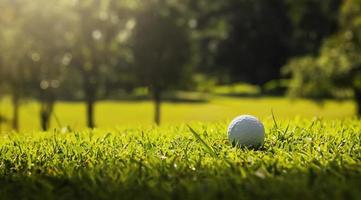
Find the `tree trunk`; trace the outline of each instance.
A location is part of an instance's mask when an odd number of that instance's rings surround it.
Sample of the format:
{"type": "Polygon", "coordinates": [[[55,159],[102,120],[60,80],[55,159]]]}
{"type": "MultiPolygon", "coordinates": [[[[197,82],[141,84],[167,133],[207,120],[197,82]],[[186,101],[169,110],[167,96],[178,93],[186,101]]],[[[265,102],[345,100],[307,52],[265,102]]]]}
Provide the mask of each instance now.
{"type": "Polygon", "coordinates": [[[160,125],[161,115],[160,117],[161,113],[161,90],[159,89],[155,89],[154,92],[153,96],[154,100],[155,109],[154,114],[154,122],[158,125],[160,125]]]}
{"type": "Polygon", "coordinates": [[[12,99],[13,109],[13,113],[12,128],[17,131],[19,128],[19,96],[17,94],[13,94],[12,99]]]}
{"type": "Polygon", "coordinates": [[[40,115],[41,123],[41,127],[43,131],[46,131],[48,128],[48,117],[46,113],[47,112],[41,111],[40,115]]]}
{"type": "Polygon", "coordinates": [[[90,128],[95,128],[94,112],[94,105],[96,101],[97,87],[97,83],[91,78],[95,75],[84,73],[83,74],[83,88],[85,96],[85,98],[84,100],[86,104],[86,111],[87,127],[90,128]]]}
{"type": "Polygon", "coordinates": [[[49,129],[50,125],[51,114],[52,114],[54,103],[52,102],[42,102],[41,107],[40,115],[42,131],[43,130],[45,131],[49,129]]]}
{"type": "Polygon", "coordinates": [[[361,117],[361,89],[355,88],[354,91],[355,100],[356,104],[356,108],[357,116],[361,117]]]}
{"type": "Polygon", "coordinates": [[[95,127],[94,118],[94,102],[95,102],[94,100],[90,98],[91,99],[87,99],[87,104],[86,102],[87,110],[87,125],[89,128],[93,128],[95,127]]]}

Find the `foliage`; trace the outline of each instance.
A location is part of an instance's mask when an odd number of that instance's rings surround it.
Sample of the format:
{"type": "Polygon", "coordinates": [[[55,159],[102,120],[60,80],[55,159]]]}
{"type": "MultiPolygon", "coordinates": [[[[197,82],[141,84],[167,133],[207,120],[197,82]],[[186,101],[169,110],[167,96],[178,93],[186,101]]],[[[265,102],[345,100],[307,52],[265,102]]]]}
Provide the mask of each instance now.
{"type": "Polygon", "coordinates": [[[104,97],[109,89],[105,87],[111,87],[110,82],[114,84],[123,77],[125,61],[124,42],[129,38],[129,33],[133,27],[133,23],[128,15],[129,12],[122,4],[112,0],[102,1],[89,0],[85,1],[80,1],[76,2],[71,11],[73,21],[72,28],[68,34],[72,34],[71,49],[69,53],[71,69],[70,73],[74,73],[76,69],[81,81],[81,87],[77,89],[83,93],[84,100],[87,104],[87,119],[89,127],[95,127],[94,116],[94,104],[100,97],[104,97]]]}
{"type": "Polygon", "coordinates": [[[290,91],[289,91],[292,96],[301,96],[317,98],[323,98],[331,96],[329,89],[332,83],[327,79],[324,78],[321,72],[320,66],[316,64],[315,58],[311,56],[306,57],[296,58],[290,61],[285,67],[283,71],[285,74],[292,73],[292,79],[290,85],[289,84],[290,91]],[[310,82],[312,84],[307,84],[310,82]]]}
{"type": "Polygon", "coordinates": [[[290,24],[292,31],[291,37],[289,38],[290,52],[292,56],[307,54],[317,54],[320,47],[324,39],[337,31],[339,27],[338,21],[338,17],[340,12],[340,8],[342,4],[342,0],[326,0],[322,1],[308,0],[300,0],[296,1],[290,0],[286,0],[287,12],[290,20],[290,24]]]}
{"type": "Polygon", "coordinates": [[[325,41],[317,57],[309,57],[297,58],[289,63],[285,68],[286,73],[288,72],[292,74],[291,93],[302,96],[314,96],[318,97],[331,96],[339,90],[351,89],[354,93],[354,98],[358,106],[358,114],[361,114],[361,61],[360,57],[361,49],[361,25],[360,21],[361,17],[361,4],[357,1],[351,0],[349,1],[345,1],[342,12],[339,19],[341,28],[339,32],[325,41]]]}
{"type": "Polygon", "coordinates": [[[208,11],[204,8],[207,17],[199,17],[205,21],[204,18],[213,23],[209,23],[207,28],[202,27],[207,33],[210,27],[219,34],[210,36],[205,35],[200,39],[205,43],[199,53],[207,55],[201,66],[206,72],[213,71],[222,83],[232,83],[241,81],[262,86],[271,80],[280,78],[280,69],[287,61],[290,57],[309,53],[313,54],[317,52],[323,38],[337,31],[337,17],[339,10],[341,0],[326,0],[322,1],[306,0],[295,1],[283,0],[272,0],[268,1],[256,0],[248,0],[240,1],[228,0],[221,3],[213,3],[208,7],[213,8],[216,7],[215,11],[208,11]]]}
{"type": "Polygon", "coordinates": [[[54,109],[54,105],[58,97],[58,90],[64,80],[64,74],[67,70],[68,63],[66,59],[68,55],[67,51],[69,47],[69,39],[64,32],[67,32],[71,22],[69,18],[64,15],[68,7],[64,5],[62,0],[58,2],[59,9],[52,4],[46,3],[48,1],[38,1],[37,4],[29,4],[30,8],[26,9],[23,17],[25,20],[25,25],[22,30],[22,31],[26,33],[27,41],[30,42],[31,47],[27,54],[31,56],[31,61],[25,64],[26,67],[31,69],[31,82],[28,86],[33,97],[39,100],[41,104],[40,109],[40,120],[42,129],[45,130],[50,126],[50,118],[54,109]],[[48,34],[43,34],[46,29],[48,34]],[[43,5],[40,9],[39,5],[43,5]],[[53,22],[57,20],[57,24],[53,22]]]}
{"type": "Polygon", "coordinates": [[[170,11],[169,8],[161,8],[158,13],[159,4],[155,5],[151,5],[140,12],[137,18],[137,23],[134,32],[133,44],[134,58],[134,66],[140,79],[153,90],[158,90],[171,89],[180,84],[185,79],[188,74],[184,74],[189,71],[187,71],[186,65],[190,55],[189,43],[187,30],[179,19],[179,13],[176,11],[170,11]]]}
{"type": "Polygon", "coordinates": [[[260,149],[252,149],[232,147],[226,137],[226,123],[207,124],[197,123],[190,124],[202,141],[191,133],[186,125],[172,126],[161,128],[124,128],[105,130],[62,131],[58,130],[42,133],[35,132],[10,135],[0,142],[0,178],[2,198],[11,199],[31,198],[38,199],[119,199],[169,199],[173,198],[188,199],[266,199],[296,199],[300,198],[315,199],[358,199],[360,195],[361,173],[360,120],[336,120],[328,121],[315,119],[313,120],[297,120],[284,122],[268,120],[265,124],[267,133],[265,143],[260,149]]]}
{"type": "Polygon", "coordinates": [[[256,0],[240,1],[240,3],[234,3],[241,11],[234,10],[227,18],[230,22],[230,28],[225,39],[219,45],[219,49],[217,57],[217,64],[222,66],[222,70],[224,70],[229,74],[231,82],[240,81],[261,85],[272,79],[277,78],[279,73],[279,66],[281,66],[287,56],[287,35],[290,35],[290,31],[286,8],[283,1],[275,0],[268,1],[256,0]]]}
{"type": "MultiPolygon", "coordinates": [[[[2,58],[3,78],[9,93],[12,94],[14,111],[13,124],[14,129],[17,129],[18,119],[18,110],[21,98],[30,96],[39,100],[42,104],[40,115],[42,119],[43,128],[48,127],[48,119],[52,112],[52,108],[56,98],[56,91],[60,85],[62,72],[65,70],[62,60],[66,50],[68,48],[64,32],[68,22],[62,14],[66,7],[60,7],[56,10],[53,5],[46,4],[45,1],[39,0],[34,4],[26,2],[21,3],[17,2],[8,2],[3,5],[7,11],[4,16],[6,20],[3,20],[1,34],[3,37],[4,41],[0,49],[2,58]],[[45,35],[44,30],[48,30],[45,35]],[[39,5],[42,5],[41,10],[39,5]]],[[[62,5],[62,1],[58,4],[62,5]]]]}
{"type": "Polygon", "coordinates": [[[140,84],[144,84],[149,87],[154,99],[156,109],[155,114],[155,123],[160,124],[160,104],[164,91],[175,89],[185,85],[186,80],[190,80],[189,64],[190,56],[190,48],[188,32],[187,28],[180,19],[178,10],[175,10],[170,7],[164,7],[158,3],[152,3],[145,6],[142,11],[138,13],[136,20],[136,26],[133,35],[133,42],[132,46],[134,59],[134,68],[140,84]]]}

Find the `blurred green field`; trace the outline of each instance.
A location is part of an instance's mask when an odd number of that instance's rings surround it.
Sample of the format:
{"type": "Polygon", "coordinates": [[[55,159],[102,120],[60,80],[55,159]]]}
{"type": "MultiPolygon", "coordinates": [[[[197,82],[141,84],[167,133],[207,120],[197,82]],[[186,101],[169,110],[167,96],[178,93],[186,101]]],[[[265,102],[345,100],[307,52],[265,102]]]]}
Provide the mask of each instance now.
{"type": "MultiPolygon", "coordinates": [[[[273,110],[274,114],[280,119],[293,119],[298,117],[305,118],[321,117],[326,119],[349,118],[354,116],[354,104],[350,101],[337,102],[332,100],[326,101],[320,104],[307,100],[291,100],[287,98],[279,97],[242,98],[222,97],[213,97],[209,102],[203,103],[177,103],[165,102],[162,106],[162,125],[172,124],[187,123],[195,121],[210,122],[229,120],[240,114],[251,114],[257,116],[262,119],[269,119],[273,110]]],[[[110,128],[116,126],[126,126],[153,125],[153,105],[151,101],[101,101],[96,104],[95,113],[96,125],[101,128],[110,128]]],[[[85,105],[80,102],[58,102],[55,107],[55,114],[58,118],[62,126],[70,126],[74,128],[85,128],[85,105]]],[[[40,130],[38,106],[37,102],[29,101],[21,105],[20,114],[20,130],[40,130]]],[[[9,99],[3,99],[0,106],[2,114],[11,120],[12,110],[9,99]]],[[[10,130],[9,123],[2,123],[2,130],[10,130]]],[[[54,117],[52,119],[52,127],[59,127],[54,117]]]]}

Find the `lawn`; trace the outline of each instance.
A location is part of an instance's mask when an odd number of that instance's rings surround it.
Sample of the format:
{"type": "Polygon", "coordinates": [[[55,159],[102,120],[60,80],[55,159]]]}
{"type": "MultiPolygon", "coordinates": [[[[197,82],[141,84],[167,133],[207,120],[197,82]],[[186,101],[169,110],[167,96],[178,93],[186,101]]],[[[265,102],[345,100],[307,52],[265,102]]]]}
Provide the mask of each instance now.
{"type": "MultiPolygon", "coordinates": [[[[265,144],[257,149],[233,147],[227,140],[226,129],[228,121],[202,123],[198,122],[189,123],[203,142],[193,135],[185,124],[167,125],[160,127],[139,127],[133,126],[104,129],[71,131],[52,130],[48,132],[27,131],[20,133],[4,134],[0,142],[0,198],[5,199],[361,199],[361,121],[354,119],[335,120],[329,119],[303,119],[299,118],[294,120],[264,119],[266,130],[265,144]]],[[[171,111],[171,105],[167,104],[165,110],[171,111]]],[[[122,113],[120,104],[116,111],[122,113]]],[[[148,107],[148,103],[143,103],[143,107],[148,107]]],[[[267,111],[258,111],[267,115],[267,111]]],[[[100,105],[105,107],[112,104],[100,105]]],[[[232,114],[236,112],[226,111],[232,114]]]]}
{"type": "MultiPolygon", "coordinates": [[[[321,104],[306,100],[292,100],[281,97],[265,97],[261,98],[253,97],[243,98],[221,97],[217,97],[211,98],[209,102],[201,103],[175,103],[167,102],[162,105],[162,125],[175,125],[185,123],[201,121],[204,122],[216,122],[229,120],[240,114],[251,114],[257,116],[262,119],[270,119],[272,111],[280,119],[294,119],[298,117],[311,119],[316,116],[326,119],[336,119],[349,118],[354,115],[354,104],[350,101],[337,102],[332,100],[326,101],[321,104]]],[[[135,102],[127,101],[100,101],[96,106],[95,110],[96,124],[99,128],[111,128],[117,126],[151,126],[153,123],[153,104],[149,101],[139,101],[135,102]]],[[[68,125],[77,129],[85,128],[85,105],[80,102],[58,102],[55,108],[55,114],[58,118],[62,126],[68,125]]],[[[22,131],[40,130],[38,104],[32,101],[28,101],[21,106],[20,113],[20,127],[22,131]]],[[[4,99],[0,105],[0,111],[9,119],[11,119],[11,105],[9,99],[4,99]]],[[[53,117],[52,122],[52,127],[60,127],[53,117]]],[[[3,123],[2,130],[9,130],[9,126],[3,123]]]]}

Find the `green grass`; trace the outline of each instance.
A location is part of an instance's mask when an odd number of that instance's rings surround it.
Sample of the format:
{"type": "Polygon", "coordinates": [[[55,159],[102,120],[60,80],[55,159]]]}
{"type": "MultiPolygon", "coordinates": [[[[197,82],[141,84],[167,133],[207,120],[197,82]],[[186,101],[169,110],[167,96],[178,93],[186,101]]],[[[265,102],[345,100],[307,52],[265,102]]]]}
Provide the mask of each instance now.
{"type": "MultiPolygon", "coordinates": [[[[308,100],[290,100],[286,98],[279,97],[257,98],[242,98],[217,97],[209,99],[211,101],[204,103],[164,103],[162,107],[162,125],[174,125],[196,121],[211,122],[216,122],[228,120],[240,114],[250,114],[255,115],[263,119],[270,119],[272,110],[279,119],[293,119],[298,117],[310,119],[315,116],[330,119],[348,118],[354,116],[354,104],[350,101],[336,102],[338,101],[325,101],[324,104],[318,104],[308,100]]],[[[96,125],[101,128],[111,128],[117,126],[151,126],[153,123],[153,104],[149,101],[130,102],[130,101],[102,101],[96,104],[95,111],[96,125]]],[[[77,103],[71,102],[60,102],[56,104],[55,112],[63,126],[68,125],[74,128],[80,129],[85,127],[85,106],[82,102],[77,103]]],[[[23,104],[20,110],[20,128],[22,131],[35,130],[39,130],[39,107],[37,103],[31,101],[23,104]]],[[[0,105],[0,111],[9,119],[11,119],[11,105],[9,99],[4,99],[0,105]]],[[[3,125],[2,130],[10,130],[9,123],[3,125]]],[[[54,127],[59,127],[53,118],[51,125],[54,127]]]]}
{"type": "Polygon", "coordinates": [[[104,129],[73,131],[26,132],[4,135],[0,141],[0,198],[5,199],[207,199],[361,199],[361,121],[354,119],[335,120],[299,119],[292,120],[278,120],[277,125],[270,119],[265,119],[266,135],[265,143],[260,149],[252,149],[232,147],[227,140],[226,132],[227,122],[207,123],[189,123],[197,133],[193,135],[185,124],[167,125],[160,127],[139,127],[133,126],[104,129]]]}

